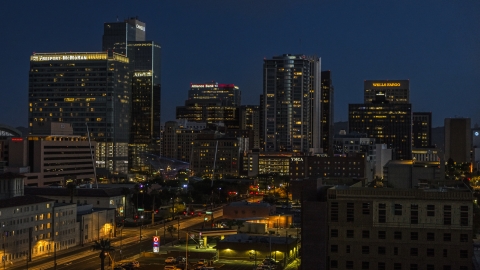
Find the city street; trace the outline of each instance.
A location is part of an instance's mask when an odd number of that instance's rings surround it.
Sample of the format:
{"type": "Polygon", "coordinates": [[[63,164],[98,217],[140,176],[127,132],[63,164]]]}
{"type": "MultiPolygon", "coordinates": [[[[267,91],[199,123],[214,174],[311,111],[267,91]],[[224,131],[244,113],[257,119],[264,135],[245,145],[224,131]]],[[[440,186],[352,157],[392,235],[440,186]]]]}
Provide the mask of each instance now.
{"type": "MultiPolygon", "coordinates": [[[[142,239],[140,242],[140,227],[125,227],[122,233],[112,240],[112,245],[117,249],[111,255],[114,260],[118,260],[130,258],[138,258],[141,252],[148,252],[152,251],[152,236],[159,235],[161,239],[162,246],[172,241],[177,239],[177,232],[171,236],[165,231],[166,240],[164,237],[164,227],[162,223],[155,226],[147,225],[142,226],[142,239]]],[[[100,269],[99,251],[92,251],[92,243],[88,243],[83,247],[80,246],[66,250],[57,251],[56,258],[57,265],[56,269],[83,269],[87,270],[100,269]]],[[[6,265],[6,269],[18,270],[23,269],[43,270],[48,269],[54,269],[54,257],[52,253],[48,255],[36,258],[31,262],[26,262],[23,264],[18,262],[13,265],[6,265]]],[[[187,228],[199,228],[203,223],[203,216],[197,216],[195,217],[183,217],[180,221],[174,220],[166,223],[165,228],[170,225],[179,226],[180,230],[179,236],[184,238],[185,234],[184,230],[187,228]]],[[[214,219],[222,216],[223,210],[218,209],[213,212],[214,219]]],[[[105,265],[108,265],[109,258],[105,258],[105,265]]],[[[119,233],[123,230],[118,230],[119,233]]]]}

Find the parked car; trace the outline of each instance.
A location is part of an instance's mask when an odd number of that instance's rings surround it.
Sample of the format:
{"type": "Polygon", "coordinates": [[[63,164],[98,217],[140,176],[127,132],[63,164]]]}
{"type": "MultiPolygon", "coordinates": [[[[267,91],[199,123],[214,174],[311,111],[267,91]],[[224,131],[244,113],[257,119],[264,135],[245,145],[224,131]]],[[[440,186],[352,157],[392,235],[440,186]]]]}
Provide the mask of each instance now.
{"type": "Polygon", "coordinates": [[[267,258],[263,260],[262,264],[265,265],[273,265],[277,264],[277,260],[276,262],[275,260],[270,258],[267,258]]]}
{"type": "Polygon", "coordinates": [[[165,263],[168,264],[172,264],[176,263],[176,259],[173,257],[168,257],[165,259],[165,263]]]}
{"type": "Polygon", "coordinates": [[[166,265],[164,268],[164,270],[176,270],[177,268],[173,265],[166,265]]]}
{"type": "Polygon", "coordinates": [[[200,259],[197,261],[197,265],[208,265],[208,261],[205,259],[200,259]]]}

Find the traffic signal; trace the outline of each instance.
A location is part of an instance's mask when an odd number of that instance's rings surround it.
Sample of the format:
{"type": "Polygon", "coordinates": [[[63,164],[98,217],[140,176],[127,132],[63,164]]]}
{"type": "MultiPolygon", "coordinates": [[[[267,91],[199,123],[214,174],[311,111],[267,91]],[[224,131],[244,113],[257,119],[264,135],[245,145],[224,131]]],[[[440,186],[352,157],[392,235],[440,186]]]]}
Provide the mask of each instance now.
{"type": "Polygon", "coordinates": [[[155,211],[155,214],[159,214],[157,213],[159,212],[157,208],[155,211]]]}

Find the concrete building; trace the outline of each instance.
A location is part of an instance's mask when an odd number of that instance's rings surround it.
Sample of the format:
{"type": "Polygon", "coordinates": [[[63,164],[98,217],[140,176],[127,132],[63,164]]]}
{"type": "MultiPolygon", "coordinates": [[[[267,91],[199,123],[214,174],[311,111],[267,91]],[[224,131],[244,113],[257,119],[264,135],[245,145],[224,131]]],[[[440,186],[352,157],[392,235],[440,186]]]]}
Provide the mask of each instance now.
{"type": "Polygon", "coordinates": [[[471,162],[471,158],[470,153],[472,144],[471,129],[471,122],[470,118],[446,118],[444,122],[445,126],[445,161],[451,159],[455,162],[460,163],[467,163],[471,162]]]}
{"type": "Polygon", "coordinates": [[[254,264],[259,264],[266,258],[271,258],[281,263],[281,265],[285,265],[298,256],[298,239],[285,236],[281,237],[273,236],[264,236],[241,234],[237,234],[235,235],[231,235],[225,236],[225,238],[217,242],[216,249],[220,259],[235,260],[249,260],[254,264]]]}
{"type": "Polygon", "coordinates": [[[365,154],[353,154],[345,157],[299,156],[291,157],[289,167],[290,165],[289,174],[291,179],[318,178],[341,178],[364,179],[365,177],[366,158],[365,154]]]}
{"type": "Polygon", "coordinates": [[[248,172],[248,176],[256,176],[259,174],[264,174],[277,173],[280,175],[289,175],[290,163],[290,158],[294,156],[294,153],[280,152],[273,153],[254,151],[250,151],[244,156],[243,165],[244,171],[248,172]]]}
{"type": "Polygon", "coordinates": [[[194,173],[209,177],[220,178],[224,175],[238,176],[240,169],[240,153],[244,151],[244,146],[239,138],[232,138],[222,137],[220,134],[200,134],[195,141],[193,141],[192,159],[190,161],[191,169],[194,173]]]}
{"type": "Polygon", "coordinates": [[[275,214],[276,210],[275,205],[271,205],[267,203],[251,203],[243,201],[239,202],[233,202],[228,204],[223,207],[223,218],[230,219],[238,219],[259,218],[267,218],[270,216],[275,214]]]}
{"type": "Polygon", "coordinates": [[[72,191],[66,188],[55,188],[51,187],[47,188],[35,187],[25,187],[25,194],[40,196],[54,200],[57,203],[75,203],[78,205],[91,205],[95,208],[105,209],[103,208],[115,209],[116,213],[116,216],[123,216],[123,214],[125,203],[125,195],[122,194],[122,188],[106,188],[102,189],[88,188],[77,188],[72,191]]]}
{"type": "MultiPolygon", "coordinates": [[[[450,192],[404,189],[372,188],[330,188],[327,193],[328,207],[328,240],[317,244],[327,246],[327,264],[315,269],[373,269],[472,269],[472,257],[473,253],[472,236],[473,212],[472,205],[473,195],[468,191],[462,192],[457,190],[450,192]]],[[[301,256],[312,254],[310,249],[301,256]]],[[[301,238],[306,242],[311,239],[301,238]]]]}
{"type": "Polygon", "coordinates": [[[445,175],[444,166],[441,166],[439,162],[418,162],[411,160],[406,160],[400,161],[396,160],[394,161],[389,161],[384,167],[384,177],[383,182],[385,186],[396,188],[403,188],[405,189],[419,187],[423,185],[421,183],[426,181],[440,184],[445,181],[445,175]]]}
{"type": "Polygon", "coordinates": [[[333,155],[337,156],[340,155],[344,156],[350,153],[363,153],[368,156],[372,155],[374,150],[375,144],[375,138],[368,137],[367,133],[352,133],[340,132],[334,135],[333,142],[333,155]]]}
{"type": "Polygon", "coordinates": [[[79,245],[83,245],[103,238],[111,238],[116,236],[115,218],[116,214],[115,209],[109,208],[98,208],[94,207],[90,204],[85,205],[77,206],[76,218],[78,230],[77,235],[80,240],[79,245]]]}
{"type": "Polygon", "coordinates": [[[32,260],[33,258],[53,252],[52,221],[52,212],[54,201],[43,197],[27,195],[0,200],[0,218],[1,232],[3,236],[3,244],[4,249],[1,252],[7,263],[18,261],[32,260]]]}
{"type": "Polygon", "coordinates": [[[71,181],[78,184],[95,182],[94,165],[94,155],[96,146],[96,142],[89,142],[87,137],[72,135],[73,131],[71,125],[67,123],[56,123],[48,122],[43,124],[33,123],[32,130],[38,135],[29,135],[26,139],[14,137],[3,142],[8,146],[8,155],[6,155],[7,165],[7,170],[16,173],[21,173],[26,176],[25,185],[32,186],[63,185],[71,181]]]}
{"type": "Polygon", "coordinates": [[[190,160],[192,153],[193,142],[201,132],[201,131],[207,127],[206,123],[189,122],[186,120],[178,120],[176,121],[167,121],[164,126],[163,130],[162,139],[162,156],[167,158],[174,159],[187,162],[190,162],[190,160]]]}
{"type": "Polygon", "coordinates": [[[321,144],[321,58],[312,56],[284,54],[264,60],[263,71],[263,106],[261,118],[263,122],[262,131],[265,152],[273,152],[320,153],[321,144]]]}

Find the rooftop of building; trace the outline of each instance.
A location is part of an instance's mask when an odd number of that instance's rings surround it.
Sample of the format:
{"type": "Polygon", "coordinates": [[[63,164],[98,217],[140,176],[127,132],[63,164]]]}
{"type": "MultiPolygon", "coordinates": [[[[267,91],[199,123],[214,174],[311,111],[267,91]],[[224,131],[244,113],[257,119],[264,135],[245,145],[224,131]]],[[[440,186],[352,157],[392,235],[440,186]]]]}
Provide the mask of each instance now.
{"type": "Polygon", "coordinates": [[[25,196],[20,196],[7,199],[4,199],[0,200],[0,208],[7,208],[34,204],[43,203],[53,202],[53,200],[38,196],[30,195],[23,195],[25,196]]]}
{"type": "Polygon", "coordinates": [[[252,203],[245,201],[239,201],[237,202],[232,202],[227,205],[228,206],[239,207],[243,206],[256,207],[270,207],[272,206],[268,203],[264,202],[252,203]]]}
{"type": "MultiPolygon", "coordinates": [[[[123,188],[119,187],[120,188],[104,188],[100,189],[90,188],[77,188],[76,191],[75,196],[80,197],[108,197],[121,196],[123,188]]],[[[25,187],[24,193],[29,195],[46,196],[70,196],[70,192],[67,188],[51,187],[25,187]]]]}
{"type": "Polygon", "coordinates": [[[277,244],[286,244],[287,241],[289,245],[290,244],[293,243],[297,240],[294,238],[282,236],[260,236],[256,235],[240,234],[233,234],[235,235],[231,235],[225,236],[225,238],[224,239],[219,241],[220,242],[231,243],[268,243],[277,244]]]}

